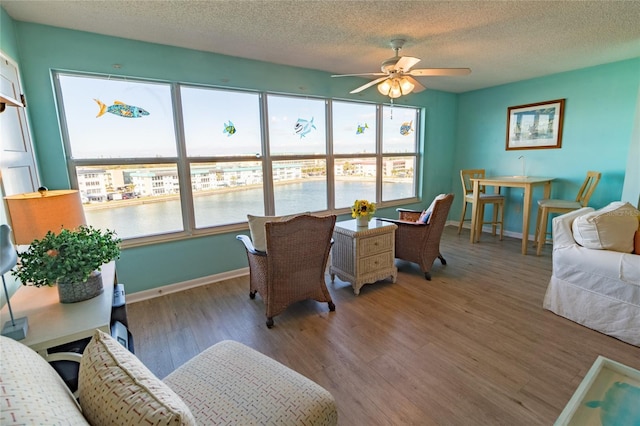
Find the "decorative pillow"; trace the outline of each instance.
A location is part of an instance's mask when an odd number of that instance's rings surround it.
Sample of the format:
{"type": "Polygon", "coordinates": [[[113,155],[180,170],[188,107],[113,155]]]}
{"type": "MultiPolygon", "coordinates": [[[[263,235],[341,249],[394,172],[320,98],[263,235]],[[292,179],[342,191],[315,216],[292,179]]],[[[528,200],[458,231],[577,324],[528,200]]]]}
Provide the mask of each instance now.
{"type": "Polygon", "coordinates": [[[638,219],[640,212],[629,203],[619,202],[614,202],[601,209],[583,215],[575,219],[572,225],[572,229],[574,238],[577,243],[586,248],[595,249],[611,250],[620,252],[631,253],[634,248],[634,234],[638,229],[638,219]]]}
{"type": "Polygon", "coordinates": [[[29,347],[8,337],[0,336],[0,422],[3,426],[47,424],[84,425],[88,424],[81,412],[80,407],[60,376],[48,362],[29,347]]]}
{"type": "Polygon", "coordinates": [[[79,401],[86,419],[93,425],[104,425],[108,424],[129,425],[151,424],[156,425],[195,425],[196,421],[186,405],[175,392],[151,373],[135,356],[109,335],[97,329],[95,334],[83,353],[79,373],[79,401]]]}
{"type": "Polygon", "coordinates": [[[431,204],[429,206],[425,211],[426,215],[426,220],[425,218],[424,223],[430,223],[431,215],[435,206],[436,201],[440,200],[445,198],[447,194],[442,193],[435,197],[431,204]]]}
{"type": "Polygon", "coordinates": [[[310,211],[298,214],[285,216],[254,216],[249,214],[247,215],[250,233],[252,242],[255,249],[266,253],[266,243],[265,224],[268,222],[272,222],[285,221],[295,217],[301,214],[310,215],[310,211]]]}
{"type": "Polygon", "coordinates": [[[417,223],[427,223],[430,217],[431,213],[425,209],[421,214],[416,222],[417,223]]]}

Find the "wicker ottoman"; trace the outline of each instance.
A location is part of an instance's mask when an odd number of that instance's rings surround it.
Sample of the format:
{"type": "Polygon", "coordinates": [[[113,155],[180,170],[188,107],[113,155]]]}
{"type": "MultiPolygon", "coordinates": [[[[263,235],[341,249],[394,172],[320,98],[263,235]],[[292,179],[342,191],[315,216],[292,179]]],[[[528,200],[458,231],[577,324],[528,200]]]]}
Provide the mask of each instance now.
{"type": "Polygon", "coordinates": [[[232,341],[221,341],[195,357],[162,380],[182,398],[199,424],[270,425],[335,425],[337,421],[337,412],[333,396],[318,384],[272,359],[238,342],[232,341]]]}

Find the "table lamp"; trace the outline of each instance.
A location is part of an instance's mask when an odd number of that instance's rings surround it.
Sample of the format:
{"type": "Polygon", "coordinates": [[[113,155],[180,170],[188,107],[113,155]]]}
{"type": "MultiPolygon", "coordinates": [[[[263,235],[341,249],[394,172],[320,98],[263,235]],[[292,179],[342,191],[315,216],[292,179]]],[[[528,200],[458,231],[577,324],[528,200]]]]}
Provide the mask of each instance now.
{"type": "Polygon", "coordinates": [[[27,193],[3,197],[7,202],[16,245],[29,245],[34,239],[42,239],[49,230],[57,234],[62,229],[74,229],[86,223],[80,195],[77,190],[49,190],[42,186],[37,192],[27,193]]]}
{"type": "MultiPolygon", "coordinates": [[[[14,240],[16,245],[29,245],[36,239],[41,239],[50,231],[57,233],[63,228],[73,229],[86,224],[84,212],[79,192],[75,190],[57,190],[49,191],[46,187],[42,187],[36,192],[5,196],[13,229],[14,240]]],[[[2,279],[6,298],[11,319],[1,333],[17,340],[23,339],[26,335],[27,325],[27,318],[14,319],[4,277],[4,273],[12,269],[17,264],[17,254],[10,237],[11,229],[8,225],[1,225],[2,248],[1,263],[2,279]]]]}
{"type": "Polygon", "coordinates": [[[4,274],[12,269],[17,263],[17,253],[13,244],[10,238],[11,228],[3,223],[0,227],[0,272],[2,276],[2,282],[7,305],[10,316],[10,320],[4,324],[1,334],[16,340],[21,340],[25,338],[27,333],[28,323],[26,317],[15,319],[11,308],[10,299],[5,279],[4,274]]]}

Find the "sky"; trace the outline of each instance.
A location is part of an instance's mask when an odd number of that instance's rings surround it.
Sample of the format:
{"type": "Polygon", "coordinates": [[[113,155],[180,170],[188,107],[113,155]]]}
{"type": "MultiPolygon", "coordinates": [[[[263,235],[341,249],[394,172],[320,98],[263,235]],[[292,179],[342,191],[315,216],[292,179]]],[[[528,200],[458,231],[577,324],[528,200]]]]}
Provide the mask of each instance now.
{"type": "MultiPolygon", "coordinates": [[[[171,84],[118,79],[58,74],[62,100],[73,158],[177,157],[177,152],[171,89],[171,84]],[[149,111],[149,115],[133,118],[124,117],[108,112],[98,117],[100,107],[96,99],[110,107],[117,101],[149,111]]],[[[227,90],[181,85],[180,92],[187,155],[192,157],[205,156],[255,156],[261,152],[261,105],[259,93],[227,90]]],[[[271,154],[326,154],[326,101],[322,99],[268,94],[266,106],[268,114],[267,123],[271,154]]],[[[376,136],[376,104],[333,101],[333,152],[340,154],[374,153],[376,136]]],[[[383,106],[383,146],[385,152],[415,152],[415,109],[383,106]],[[411,129],[408,135],[402,135],[399,128],[410,123],[411,129]]]]}

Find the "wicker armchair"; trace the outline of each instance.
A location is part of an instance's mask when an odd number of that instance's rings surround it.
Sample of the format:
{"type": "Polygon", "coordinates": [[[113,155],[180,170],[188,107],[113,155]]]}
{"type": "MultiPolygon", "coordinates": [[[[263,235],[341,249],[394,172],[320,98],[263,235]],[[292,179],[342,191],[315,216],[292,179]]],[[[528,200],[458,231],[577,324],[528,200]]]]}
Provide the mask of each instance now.
{"type": "Polygon", "coordinates": [[[382,220],[395,223],[398,227],[395,233],[395,257],[401,259],[415,263],[419,265],[427,280],[431,280],[430,270],[436,258],[440,258],[441,264],[446,265],[446,261],[441,254],[439,247],[442,233],[455,195],[451,193],[439,200],[435,201],[428,223],[424,223],[418,220],[423,212],[404,209],[396,209],[399,213],[399,220],[380,218],[382,220]]]}
{"type": "Polygon", "coordinates": [[[329,310],[335,312],[335,307],[325,283],[325,271],[331,246],[332,233],[336,219],[335,215],[321,217],[302,215],[283,222],[269,222],[265,223],[267,252],[262,252],[255,249],[249,237],[245,235],[237,235],[237,239],[244,243],[250,267],[250,298],[254,300],[256,292],[260,293],[266,306],[267,327],[271,328],[274,324],[273,317],[283,312],[289,305],[302,300],[311,299],[321,302],[328,302],[329,310]]]}

